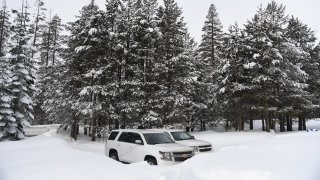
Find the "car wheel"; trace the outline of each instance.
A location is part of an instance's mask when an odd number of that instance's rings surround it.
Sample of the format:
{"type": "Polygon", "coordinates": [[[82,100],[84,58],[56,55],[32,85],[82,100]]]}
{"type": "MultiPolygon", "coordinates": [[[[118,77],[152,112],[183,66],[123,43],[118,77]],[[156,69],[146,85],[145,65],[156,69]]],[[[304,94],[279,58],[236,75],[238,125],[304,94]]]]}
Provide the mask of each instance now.
{"type": "Polygon", "coordinates": [[[117,161],[119,161],[118,154],[116,151],[112,151],[112,153],[111,151],[109,156],[112,160],[113,159],[117,161]]]}
{"type": "Polygon", "coordinates": [[[149,158],[145,160],[147,161],[147,163],[151,165],[157,165],[157,162],[155,158],[149,158]]]}

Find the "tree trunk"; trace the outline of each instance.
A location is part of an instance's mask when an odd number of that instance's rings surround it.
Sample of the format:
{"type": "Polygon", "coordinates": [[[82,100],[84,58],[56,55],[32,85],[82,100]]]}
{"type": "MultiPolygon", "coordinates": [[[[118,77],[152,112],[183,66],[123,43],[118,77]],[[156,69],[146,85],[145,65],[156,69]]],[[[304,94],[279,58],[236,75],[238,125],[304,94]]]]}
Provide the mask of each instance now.
{"type": "Polygon", "coordinates": [[[273,126],[272,126],[275,133],[276,131],[276,119],[273,119],[272,122],[273,126]]]}
{"type": "Polygon", "coordinates": [[[274,122],[272,118],[269,118],[270,128],[270,129],[274,129],[274,122]]]}
{"type": "Polygon", "coordinates": [[[301,131],[303,130],[303,119],[302,115],[299,115],[298,120],[298,130],[301,131]]]}
{"type": "Polygon", "coordinates": [[[84,135],[87,135],[88,134],[88,130],[86,126],[84,128],[84,135]]]}
{"type": "Polygon", "coordinates": [[[280,128],[280,132],[285,132],[285,124],[283,115],[279,115],[279,120],[280,128]]]}
{"type": "Polygon", "coordinates": [[[95,138],[96,131],[96,127],[92,127],[91,137],[91,141],[96,141],[96,136],[95,138]]]}
{"type": "Polygon", "coordinates": [[[243,131],[244,129],[242,113],[242,109],[240,108],[239,110],[237,122],[238,131],[243,131]]]}
{"type": "Polygon", "coordinates": [[[70,133],[70,137],[74,139],[75,140],[77,140],[77,125],[76,120],[73,120],[72,124],[71,125],[70,133]]]}
{"type": "Polygon", "coordinates": [[[244,118],[241,112],[241,118],[240,116],[241,120],[241,131],[244,131],[244,124],[245,126],[244,118]]]}
{"type": "Polygon", "coordinates": [[[93,117],[92,120],[92,126],[93,124],[91,131],[91,141],[95,141],[96,139],[95,134],[96,136],[96,119],[95,118],[97,117],[93,117]]]}
{"type": "Polygon", "coordinates": [[[206,126],[205,122],[202,122],[203,129],[202,127],[203,131],[206,131],[206,126]]]}
{"type": "Polygon", "coordinates": [[[250,122],[250,130],[253,130],[253,120],[252,113],[252,109],[250,108],[249,116],[250,122]]]}
{"type": "Polygon", "coordinates": [[[119,120],[115,120],[115,129],[120,129],[120,125],[119,120]]]}
{"type": "Polygon", "coordinates": [[[265,131],[265,125],[264,116],[262,112],[261,114],[261,118],[262,126],[262,130],[265,131]]]}
{"type": "MultiPolygon", "coordinates": [[[[33,46],[37,45],[36,44],[37,37],[38,27],[39,20],[40,10],[40,4],[38,4],[37,13],[35,25],[35,30],[34,35],[33,46]]],[[[32,59],[34,56],[34,52],[35,54],[34,50],[32,50],[31,57],[32,59]]]]}
{"type": "Polygon", "coordinates": [[[74,138],[74,133],[75,135],[74,129],[75,131],[74,122],[72,122],[70,132],[70,137],[73,138],[74,138]]]}
{"type": "Polygon", "coordinates": [[[55,63],[55,57],[56,51],[57,37],[57,28],[59,27],[56,27],[55,31],[54,29],[54,42],[53,47],[54,45],[53,50],[53,52],[52,57],[53,55],[52,60],[52,65],[56,64],[55,63]]]}
{"type": "Polygon", "coordinates": [[[306,130],[307,129],[306,124],[306,118],[307,117],[303,116],[303,123],[302,121],[303,126],[303,130],[306,130]]]}
{"type": "Polygon", "coordinates": [[[264,111],[265,115],[264,115],[266,123],[265,122],[266,126],[266,132],[270,132],[270,123],[269,114],[267,106],[266,105],[264,111]]]}
{"type": "Polygon", "coordinates": [[[76,124],[76,135],[79,135],[79,131],[80,129],[79,124],[76,124]]]}
{"type": "Polygon", "coordinates": [[[49,24],[48,34],[47,39],[48,37],[47,42],[46,57],[46,66],[50,65],[49,64],[49,58],[50,44],[51,29],[50,25],[49,24]]]}
{"type": "Polygon", "coordinates": [[[287,117],[287,131],[292,131],[293,130],[292,127],[292,117],[289,115],[287,115],[286,119],[287,117]]]}

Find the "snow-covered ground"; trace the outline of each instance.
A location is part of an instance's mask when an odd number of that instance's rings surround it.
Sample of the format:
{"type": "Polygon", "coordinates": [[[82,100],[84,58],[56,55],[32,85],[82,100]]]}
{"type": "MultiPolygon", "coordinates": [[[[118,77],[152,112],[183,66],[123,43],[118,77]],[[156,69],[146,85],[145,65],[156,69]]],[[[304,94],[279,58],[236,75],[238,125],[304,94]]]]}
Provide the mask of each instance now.
{"type": "MultiPolygon", "coordinates": [[[[115,179],[124,180],[128,179],[147,180],[262,180],[320,180],[320,131],[316,132],[304,132],[268,133],[258,131],[250,132],[220,132],[210,131],[195,133],[193,134],[196,138],[211,141],[215,148],[215,151],[211,153],[206,153],[198,155],[178,165],[172,166],[150,166],[146,163],[124,164],[112,160],[104,156],[104,139],[93,143],[87,140],[86,136],[80,136],[79,141],[71,141],[68,137],[55,133],[54,129],[43,135],[32,137],[19,142],[4,142],[0,143],[0,180],[98,180],[115,179]]],[[[308,121],[308,128],[315,128],[320,129],[320,121],[308,121]]]]}

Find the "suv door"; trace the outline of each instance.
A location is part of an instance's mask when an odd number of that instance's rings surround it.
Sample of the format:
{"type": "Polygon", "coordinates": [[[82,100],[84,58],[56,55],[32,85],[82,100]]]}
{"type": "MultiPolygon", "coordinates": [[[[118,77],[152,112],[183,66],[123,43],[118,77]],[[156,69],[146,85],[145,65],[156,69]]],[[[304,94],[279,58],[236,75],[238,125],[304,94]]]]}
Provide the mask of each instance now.
{"type": "Polygon", "coordinates": [[[137,160],[141,158],[134,155],[135,153],[135,149],[138,147],[140,147],[144,145],[134,143],[137,140],[141,140],[142,143],[143,141],[138,133],[128,132],[122,132],[119,138],[118,139],[118,156],[120,161],[128,162],[129,163],[141,161],[142,160],[137,160]]]}
{"type": "Polygon", "coordinates": [[[128,155],[128,162],[131,163],[144,161],[144,159],[146,155],[147,147],[143,145],[145,144],[145,143],[141,137],[141,135],[137,133],[133,133],[132,136],[133,134],[134,141],[129,150],[128,155]],[[135,141],[138,140],[142,142],[142,144],[136,144],[135,141]]]}

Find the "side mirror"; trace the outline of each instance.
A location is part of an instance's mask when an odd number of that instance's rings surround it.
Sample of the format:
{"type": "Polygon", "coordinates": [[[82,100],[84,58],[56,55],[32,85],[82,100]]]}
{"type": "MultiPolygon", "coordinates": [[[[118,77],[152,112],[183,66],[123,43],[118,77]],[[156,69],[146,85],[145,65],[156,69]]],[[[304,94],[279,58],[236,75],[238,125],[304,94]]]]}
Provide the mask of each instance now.
{"type": "Polygon", "coordinates": [[[141,140],[135,140],[135,144],[143,145],[143,144],[141,140]]]}
{"type": "Polygon", "coordinates": [[[195,137],[193,136],[191,136],[191,139],[195,139],[195,137]]]}

